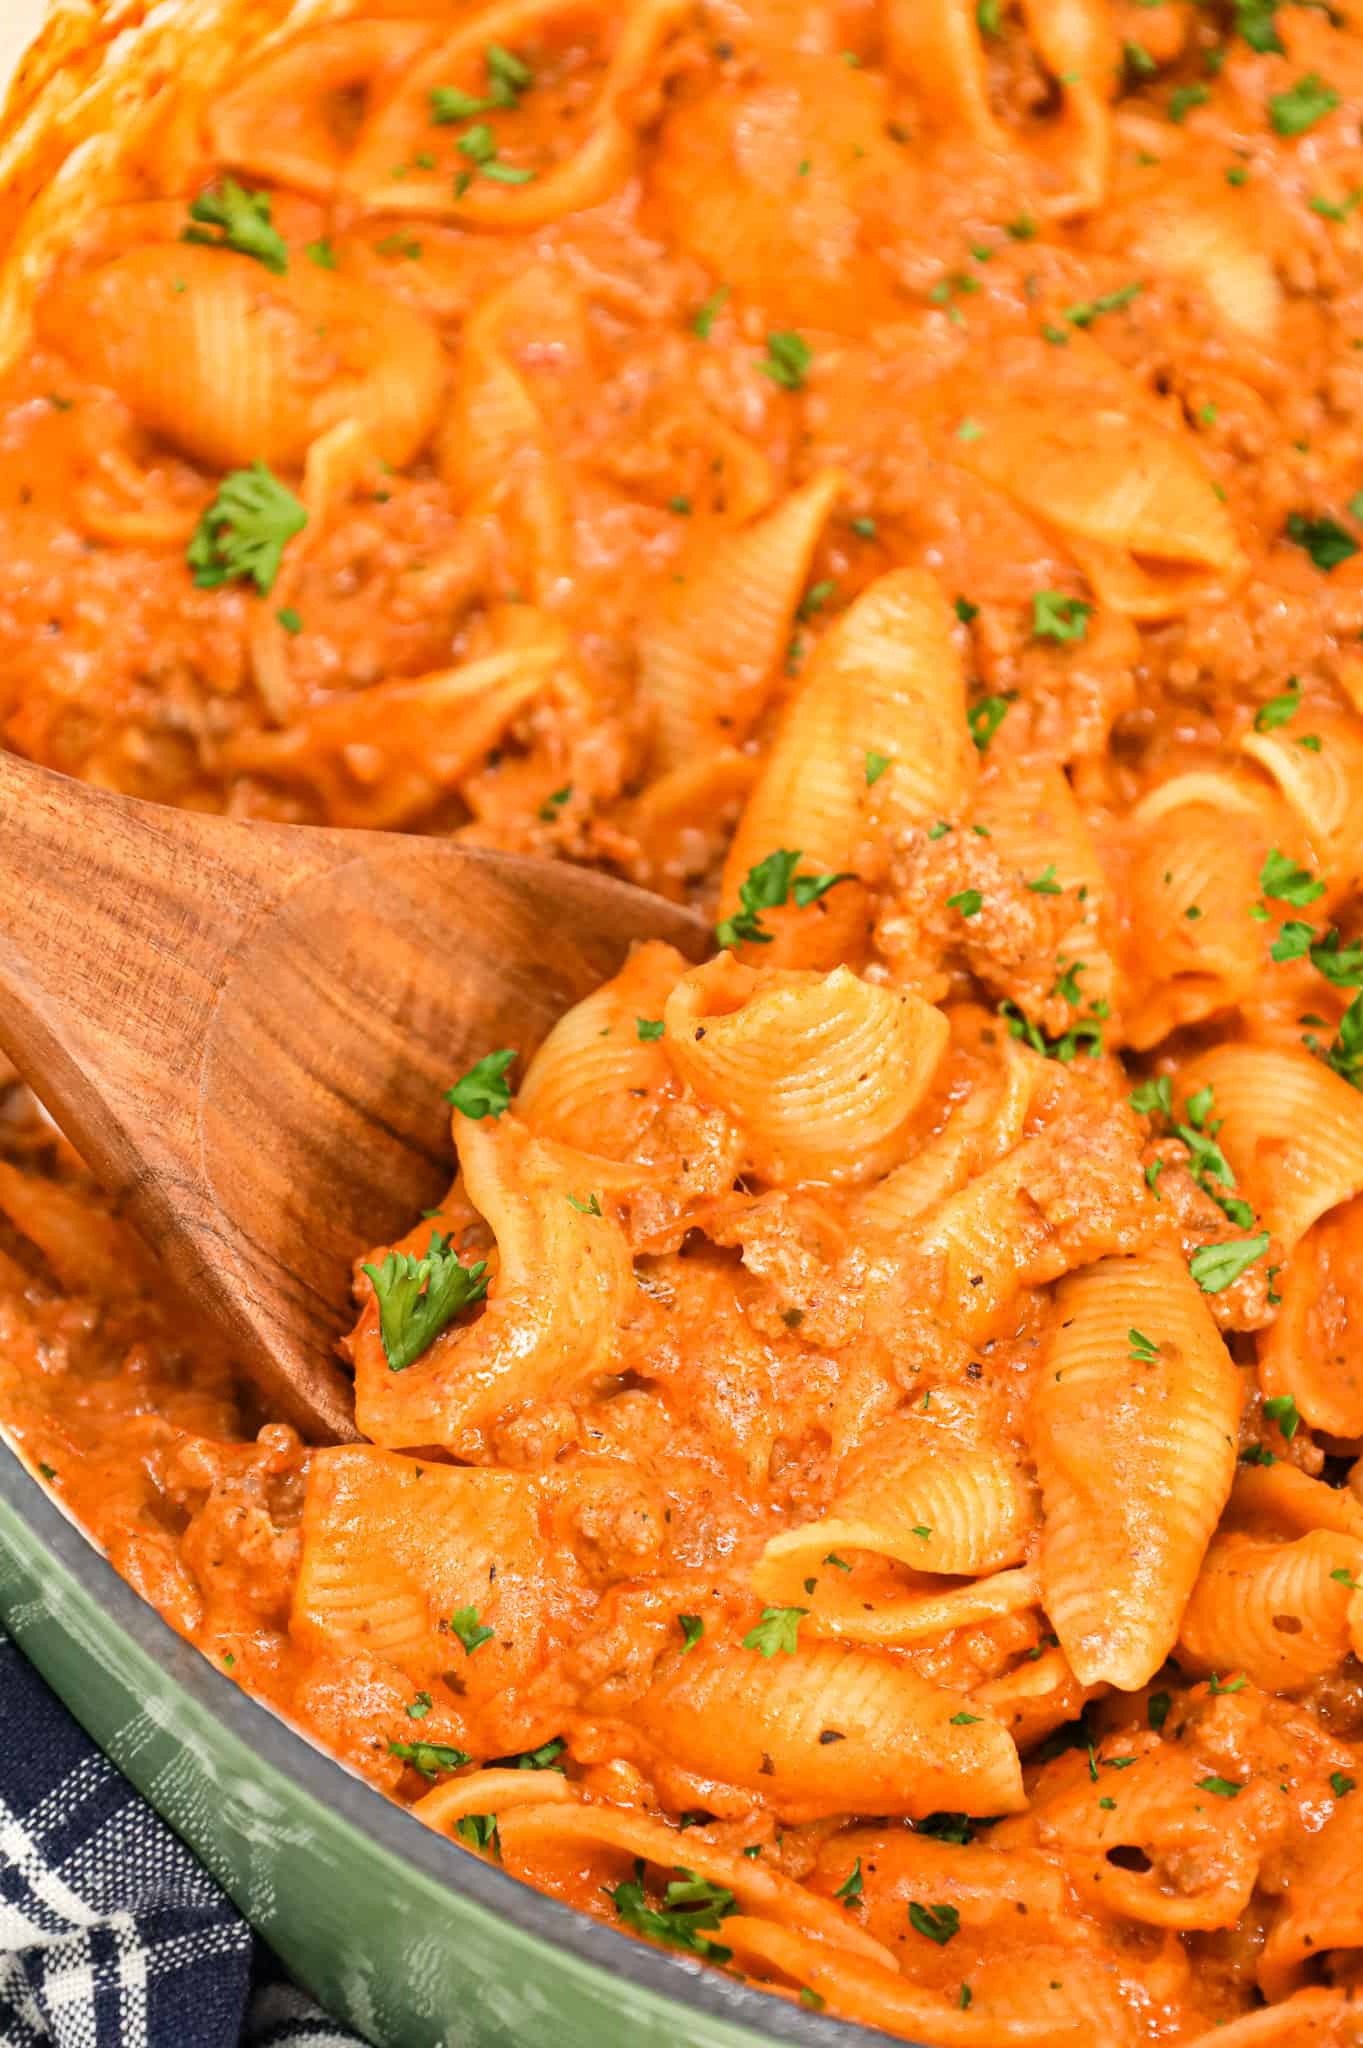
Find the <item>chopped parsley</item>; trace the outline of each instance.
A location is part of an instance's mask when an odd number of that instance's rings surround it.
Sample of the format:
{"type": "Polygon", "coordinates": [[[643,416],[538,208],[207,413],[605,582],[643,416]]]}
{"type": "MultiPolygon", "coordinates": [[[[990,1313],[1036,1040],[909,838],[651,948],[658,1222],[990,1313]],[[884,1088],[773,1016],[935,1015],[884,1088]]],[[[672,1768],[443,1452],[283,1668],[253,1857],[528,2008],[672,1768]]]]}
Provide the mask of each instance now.
{"type": "Polygon", "coordinates": [[[947,898],[947,908],[958,910],[962,917],[968,919],[978,915],[982,908],[984,899],[982,894],[977,888],[969,888],[947,898]]]}
{"type": "Polygon", "coordinates": [[[1212,1674],[1209,1680],[1209,1692],[1212,1696],[1237,1693],[1243,1689],[1247,1681],[1245,1673],[1240,1674],[1222,1681],[1216,1674],[1212,1674]]]}
{"type": "Polygon", "coordinates": [[[552,823],[556,820],[564,805],[569,802],[573,794],[573,785],[569,783],[550,793],[538,810],[537,815],[541,822],[552,823]]]}
{"type": "Polygon", "coordinates": [[[1294,1396],[1287,1394],[1266,1398],[1263,1403],[1263,1413],[1277,1423],[1285,1440],[1290,1442],[1295,1436],[1300,1426],[1301,1419],[1294,1396]]]}
{"type": "Polygon", "coordinates": [[[960,1918],[958,1910],[947,1904],[926,1905],[916,1900],[909,1904],[908,1913],[910,1925],[916,1932],[942,1947],[960,1931],[960,1918]]]}
{"type": "Polygon", "coordinates": [[[585,1201],[570,1193],[566,1196],[569,1204],[581,1214],[598,1218],[604,1216],[598,1194],[594,1192],[585,1201]]]}
{"type": "Polygon", "coordinates": [[[422,1689],[404,1709],[410,1719],[418,1721],[424,1719],[434,1705],[430,1692],[422,1689]]]}
{"type": "Polygon", "coordinates": [[[758,361],[758,369],[781,388],[792,392],[804,389],[805,379],[812,362],[812,351],[802,337],[793,330],[771,329],[766,336],[766,355],[758,361]]]}
{"type": "Polygon", "coordinates": [[[801,599],[796,611],[797,619],[806,622],[822,610],[836,593],[837,585],[835,579],[821,579],[809,587],[801,599]]]}
{"type": "Polygon", "coordinates": [[[1218,1775],[1210,1775],[1197,1781],[1197,1789],[1210,1792],[1219,1797],[1232,1800],[1244,1789],[1243,1784],[1218,1775]]]}
{"type": "Polygon", "coordinates": [[[1259,878],[1260,886],[1265,896],[1288,903],[1294,907],[1305,907],[1325,893],[1325,885],[1275,847],[1266,856],[1259,878]]]}
{"type": "Polygon", "coordinates": [[[1203,1245],[1193,1252],[1189,1262],[1190,1274],[1204,1293],[1219,1293],[1232,1284],[1267,1250],[1270,1239],[1267,1230],[1250,1237],[1203,1245]]]}
{"type": "Polygon", "coordinates": [[[1285,690],[1262,705],[1255,714],[1254,729],[1261,734],[1277,729],[1289,722],[1301,706],[1301,687],[1296,677],[1290,677],[1285,690]]]}
{"type": "Polygon", "coordinates": [[[1276,28],[1275,11],[1275,0],[1233,0],[1234,29],[1255,51],[1283,53],[1283,46],[1276,28]]]}
{"type": "Polygon", "coordinates": [[[449,1617],[448,1630],[458,1638],[467,1656],[471,1656],[483,1645],[494,1638],[495,1630],[480,1623],[477,1607],[470,1605],[457,1610],[449,1617]]]}
{"type": "Polygon", "coordinates": [[[692,318],[692,330],[701,339],[709,339],[715,318],[730,296],[731,288],[728,284],[721,284],[698,308],[692,318]]]}
{"type": "Polygon", "coordinates": [[[707,1957],[716,1964],[730,1961],[732,1950],[707,1938],[736,1907],[732,1890],[713,1884],[678,1866],[678,1876],[668,1882],[660,1908],[648,1906],[644,1888],[645,1863],[641,1857],[635,1861],[633,1878],[613,1887],[602,1887],[624,1925],[667,1946],[707,1957]]]}
{"type": "Polygon", "coordinates": [[[1355,997],[1340,1019],[1336,1036],[1327,1048],[1309,1032],[1302,1040],[1311,1051],[1352,1086],[1363,1089],[1363,995],[1355,997]]]}
{"type": "Polygon", "coordinates": [[[855,1862],[853,1870],[833,1895],[844,1904],[850,1905],[861,1897],[863,1892],[863,1882],[861,1860],[859,1856],[855,1862]]]}
{"type": "Polygon", "coordinates": [[[973,742],[979,752],[984,754],[1007,714],[1010,707],[1010,701],[1007,697],[995,694],[984,697],[969,708],[967,715],[967,721],[973,742]]]}
{"type": "Polygon", "coordinates": [[[1089,301],[1079,302],[1063,309],[1063,317],[1074,326],[1087,329],[1099,317],[1124,308],[1144,290],[1144,282],[1137,281],[1089,301]]]}
{"type": "Polygon", "coordinates": [[[533,83],[533,72],[523,61],[501,45],[489,44],[484,51],[484,63],[489,78],[485,96],[477,96],[449,87],[435,87],[430,94],[431,119],[438,125],[447,125],[488,112],[510,110],[518,107],[520,94],[529,89],[533,83]]]}
{"type": "Polygon", "coordinates": [[[1314,517],[1294,512],[1288,516],[1285,531],[1287,539],[1307,553],[1315,566],[1325,573],[1332,573],[1334,569],[1359,551],[1359,543],[1332,516],[1314,517]]]}
{"type": "Polygon", "coordinates": [[[460,1817],[455,1823],[455,1833],[474,1848],[490,1853],[500,1861],[501,1845],[496,1814],[472,1814],[460,1817]]]}
{"type": "Polygon", "coordinates": [[[915,1832],[929,1837],[954,1843],[958,1845],[966,1845],[972,1841],[978,1824],[967,1814],[950,1811],[938,1811],[915,1823],[915,1832]]]}
{"type": "Polygon", "coordinates": [[[465,1116],[477,1122],[489,1117],[497,1119],[510,1107],[511,1091],[503,1078],[517,1055],[515,1048],[503,1048],[484,1057],[463,1075],[446,1093],[444,1099],[465,1116]]]}
{"type": "Polygon", "coordinates": [[[1026,882],[1025,886],[1029,892],[1046,895],[1062,895],[1063,887],[1056,878],[1054,862],[1049,862],[1039,876],[1026,882]]]}
{"type": "Polygon", "coordinates": [[[1134,1326],[1128,1330],[1128,1338],[1131,1348],[1130,1356],[1133,1363],[1152,1363],[1159,1355],[1159,1344],[1134,1326]]]}
{"type": "Polygon", "coordinates": [[[1275,131],[1283,137],[1296,137],[1305,133],[1339,104],[1339,94],[1315,72],[1304,75],[1292,88],[1270,95],[1268,103],[1270,121],[1275,131]]]}
{"type": "Polygon", "coordinates": [[[762,926],[761,914],[764,910],[783,906],[793,897],[797,907],[806,908],[842,881],[856,879],[849,873],[796,876],[795,869],[801,857],[801,850],[779,849],[753,866],[739,888],[739,909],[715,926],[716,943],[722,947],[732,947],[742,943],[770,943],[773,935],[762,926]]]}
{"type": "Polygon", "coordinates": [[[250,468],[229,473],[223,480],[213,502],[202,515],[186,552],[196,588],[215,588],[235,580],[252,580],[261,595],[268,595],[277,580],[286,544],[306,526],[308,515],[303,505],[263,462],[257,460],[250,468]]]}
{"type": "Polygon", "coordinates": [[[809,1610],[801,1607],[769,1607],[763,1609],[759,1623],[743,1637],[743,1648],[755,1650],[767,1659],[779,1653],[794,1655],[797,1649],[799,1625],[809,1610]]]}
{"type": "Polygon", "coordinates": [[[1357,987],[1363,984],[1363,941],[1355,940],[1344,943],[1338,929],[1332,928],[1324,938],[1314,941],[1308,950],[1311,963],[1329,982],[1338,987],[1357,987]]]}
{"type": "Polygon", "coordinates": [[[1355,1789],[1356,1779],[1344,1773],[1336,1771],[1330,1774],[1330,1782],[1332,1791],[1337,1798],[1342,1798],[1355,1789]]]}
{"type": "Polygon", "coordinates": [[[865,782],[867,787],[872,787],[886,771],[891,764],[892,756],[873,750],[868,750],[865,756],[865,782]]]}
{"type": "Polygon", "coordinates": [[[1206,103],[1210,97],[1210,90],[1205,83],[1196,82],[1177,87],[1170,96],[1167,110],[1169,119],[1176,124],[1182,124],[1190,110],[1206,103]]]}
{"type": "Polygon", "coordinates": [[[379,1305],[381,1342],[391,1372],[404,1371],[420,1358],[437,1335],[458,1313],[486,1296],[485,1260],[465,1268],[438,1231],[433,1230],[426,1255],[421,1260],[408,1253],[389,1252],[379,1268],[366,1263],[362,1269],[372,1281],[379,1305]]]}
{"type": "Polygon", "coordinates": [[[277,610],[276,615],[277,623],[291,636],[296,636],[302,632],[303,622],[300,614],[293,607],[284,607],[277,610]]]}
{"type": "Polygon", "coordinates": [[[1363,201],[1363,186],[1357,186],[1340,201],[1332,201],[1322,195],[1313,195],[1309,201],[1310,209],[1318,215],[1337,223],[1344,222],[1363,201]]]}
{"type": "Polygon", "coordinates": [[[1161,1732],[1168,1718],[1172,1703],[1171,1695],[1166,1691],[1150,1694],[1147,1703],[1147,1718],[1150,1728],[1156,1732],[1161,1732]]]}
{"type": "Polygon", "coordinates": [[[429,1781],[434,1782],[439,1772],[453,1772],[472,1761],[470,1755],[457,1747],[419,1742],[408,1744],[389,1742],[387,1753],[408,1763],[429,1781]]]}
{"type": "Polygon", "coordinates": [[[272,223],[271,195],[263,191],[249,192],[229,177],[199,196],[189,207],[190,220],[197,224],[183,229],[181,239],[185,242],[231,250],[255,259],[276,275],[286,274],[289,266],[288,249],[285,240],[272,223]]]}
{"type": "Polygon", "coordinates": [[[679,1613],[676,1617],[684,1639],[684,1646],[681,1654],[684,1655],[699,1642],[704,1632],[704,1622],[702,1616],[686,1613],[679,1613]]]}
{"type": "Polygon", "coordinates": [[[1033,594],[1032,634],[1034,638],[1063,644],[1081,641],[1086,637],[1088,620],[1094,608],[1091,604],[1057,591],[1045,590],[1033,594]]]}
{"type": "Polygon", "coordinates": [[[527,168],[508,165],[501,161],[495,133],[488,124],[480,122],[468,129],[457,141],[456,147],[469,161],[469,166],[458,173],[454,182],[455,197],[462,197],[476,176],[480,175],[493,182],[509,185],[519,185],[531,182],[535,173],[527,168]]]}
{"type": "Polygon", "coordinates": [[[636,1017],[636,1031],[639,1041],[644,1042],[656,1041],[663,1037],[665,1026],[663,1019],[656,1020],[636,1017]]]}
{"type": "Polygon", "coordinates": [[[560,1736],[550,1739],[534,1750],[515,1754],[493,1760],[495,1767],[536,1771],[552,1769],[561,1773],[564,1767],[559,1760],[566,1747],[566,1740],[560,1736]]]}

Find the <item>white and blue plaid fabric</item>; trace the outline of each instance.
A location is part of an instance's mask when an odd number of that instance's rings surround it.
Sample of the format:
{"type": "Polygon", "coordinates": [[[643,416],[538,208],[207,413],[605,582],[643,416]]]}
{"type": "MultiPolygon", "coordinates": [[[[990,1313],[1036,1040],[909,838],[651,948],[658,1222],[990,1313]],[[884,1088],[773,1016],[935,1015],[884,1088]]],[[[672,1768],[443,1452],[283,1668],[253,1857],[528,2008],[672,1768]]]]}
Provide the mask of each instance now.
{"type": "Polygon", "coordinates": [[[331,2020],[293,1987],[195,1858],[98,1751],[10,1641],[0,1632],[0,2048],[363,2048],[359,2037],[331,2020]]]}

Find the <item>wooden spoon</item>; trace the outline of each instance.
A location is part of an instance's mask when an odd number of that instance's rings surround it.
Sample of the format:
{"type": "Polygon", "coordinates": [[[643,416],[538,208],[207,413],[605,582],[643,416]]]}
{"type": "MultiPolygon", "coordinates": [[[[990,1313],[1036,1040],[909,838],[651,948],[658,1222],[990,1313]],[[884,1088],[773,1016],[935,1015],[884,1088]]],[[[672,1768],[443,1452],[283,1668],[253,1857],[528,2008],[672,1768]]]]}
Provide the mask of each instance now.
{"type": "Polygon", "coordinates": [[[468,848],[437,839],[232,821],[108,794],[0,752],[0,1045],[111,1194],[194,1297],[224,1325],[274,1411],[318,1441],[355,1439],[352,1388],[336,1357],[356,1252],[402,1234],[447,1186],[453,1162],[443,1090],[478,1057],[505,1045],[527,1054],[566,1009],[617,970],[635,941],[656,936],[700,958],[708,933],[692,913],[604,876],[565,864],[468,848]]]}

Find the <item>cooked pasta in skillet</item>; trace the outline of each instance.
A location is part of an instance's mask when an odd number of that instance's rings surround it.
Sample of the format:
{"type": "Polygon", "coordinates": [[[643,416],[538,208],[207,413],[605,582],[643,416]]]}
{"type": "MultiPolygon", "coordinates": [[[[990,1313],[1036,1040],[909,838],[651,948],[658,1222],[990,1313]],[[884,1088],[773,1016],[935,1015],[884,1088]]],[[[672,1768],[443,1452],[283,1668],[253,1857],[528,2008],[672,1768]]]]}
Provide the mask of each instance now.
{"type": "Polygon", "coordinates": [[[946,2048],[1363,2042],[1363,18],[1290,0],[410,0],[269,10],[218,0],[133,35],[143,89],[120,99],[62,9],[15,91],[0,167],[11,250],[0,296],[0,719],[8,746],[109,787],[236,815],[415,830],[604,866],[714,917],[715,955],[698,968],[654,943],[536,1045],[491,1046],[448,1094],[459,1170],[440,1208],[358,1263],[351,1358],[364,1445],[312,1450],[266,1415],[49,1130],[13,1101],[0,1177],[0,1415],[34,1467],[173,1626],[434,1829],[602,1920],[812,2007],[946,2048]]]}

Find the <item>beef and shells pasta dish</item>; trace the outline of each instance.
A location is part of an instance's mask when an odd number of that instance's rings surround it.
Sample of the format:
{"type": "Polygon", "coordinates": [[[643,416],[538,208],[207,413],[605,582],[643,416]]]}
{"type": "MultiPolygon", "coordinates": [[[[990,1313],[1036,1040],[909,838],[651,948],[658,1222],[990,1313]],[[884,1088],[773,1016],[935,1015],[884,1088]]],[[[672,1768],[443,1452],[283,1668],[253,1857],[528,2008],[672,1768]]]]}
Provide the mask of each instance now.
{"type": "Polygon", "coordinates": [[[410,0],[141,7],[60,5],[15,85],[0,146],[0,729],[9,748],[108,788],[234,816],[413,831],[600,867],[704,912],[716,941],[703,965],[651,943],[538,1044],[488,1045],[430,1115],[452,1123],[458,1170],[439,1208],[357,1262],[350,1359],[363,1444],[313,1448],[268,1413],[111,1212],[72,1152],[10,1092],[0,1173],[0,1415],[31,1466],[182,1636],[432,1829],[600,1920],[809,2007],[943,2048],[1339,2045],[1363,2040],[1363,12],[1343,0],[410,0]]]}

